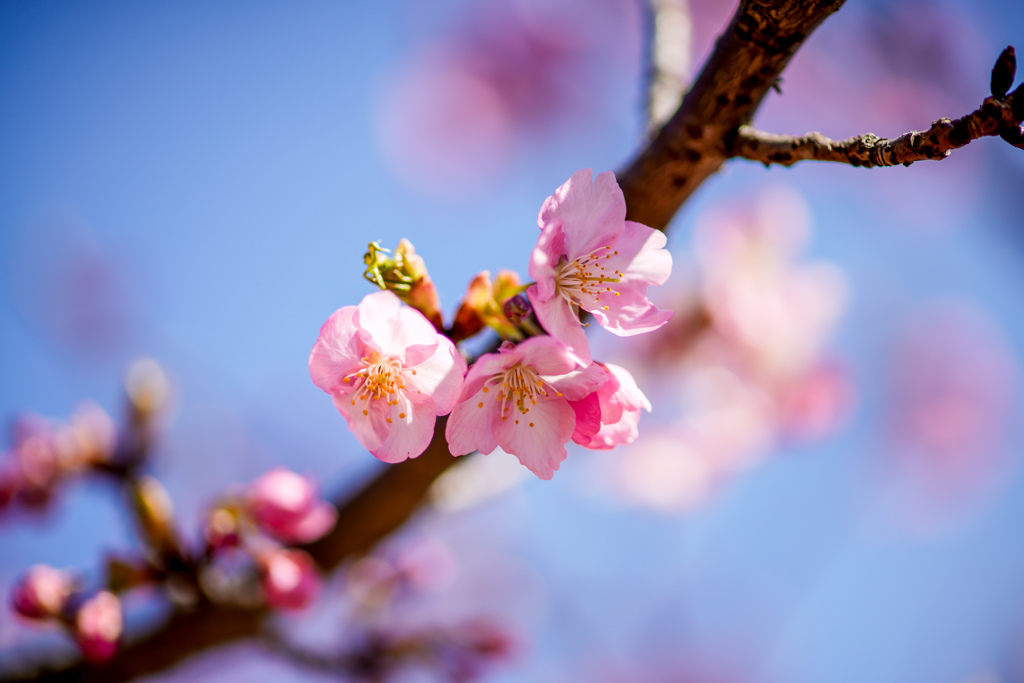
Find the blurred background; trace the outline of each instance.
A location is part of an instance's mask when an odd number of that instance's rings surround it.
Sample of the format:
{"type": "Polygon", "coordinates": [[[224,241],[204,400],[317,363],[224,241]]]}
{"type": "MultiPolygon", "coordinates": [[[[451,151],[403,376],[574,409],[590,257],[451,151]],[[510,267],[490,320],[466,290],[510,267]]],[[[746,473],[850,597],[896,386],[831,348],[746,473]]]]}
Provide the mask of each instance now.
{"type": "MultiPolygon", "coordinates": [[[[683,208],[669,231],[674,277],[652,297],[683,323],[631,341],[593,330],[594,355],[630,369],[654,405],[635,444],[604,453],[574,448],[552,482],[537,481],[505,453],[479,458],[439,483],[434,503],[391,543],[443,546],[450,577],[394,608],[396,624],[484,617],[514,635],[514,653],[487,673],[492,681],[1007,682],[1024,680],[1024,579],[1021,393],[1024,269],[1024,153],[986,137],[938,162],[874,171],[808,162],[786,170],[733,160],[683,208]]],[[[8,426],[25,411],[65,420],[87,399],[121,416],[124,371],[137,357],[157,358],[170,377],[173,394],[151,470],[171,491],[181,529],[195,536],[204,511],[221,492],[280,464],[316,476],[332,497],[357,486],[379,468],[308,375],[307,356],[326,317],[373,290],[361,276],[367,242],[409,239],[424,257],[450,317],[470,279],[480,270],[526,270],[541,202],[577,169],[621,170],[645,139],[650,20],[642,0],[398,0],[386,2],[239,3],[5,2],[0,7],[0,414],[8,426]]],[[[798,54],[754,122],[769,132],[892,136],[974,110],[988,94],[990,66],[1008,43],[1024,49],[1024,6],[1011,0],[861,0],[831,16],[798,54]]],[[[0,513],[0,592],[37,562],[98,573],[104,553],[134,548],[134,533],[115,488],[99,479],[67,481],[45,509],[0,513]]],[[[249,645],[208,652],[150,681],[329,680],[249,645]]],[[[735,6],[725,0],[680,1],[679,73],[692,77],[735,6]]],[[[320,606],[284,622],[309,642],[327,646],[346,632],[343,582],[333,582],[320,606]]],[[[1,610],[0,666],[73,647],[1,610]]],[[[128,602],[129,627],[155,623],[167,606],[144,594],[128,602]]],[[[432,680],[430,671],[409,671],[399,680],[432,680]]]]}

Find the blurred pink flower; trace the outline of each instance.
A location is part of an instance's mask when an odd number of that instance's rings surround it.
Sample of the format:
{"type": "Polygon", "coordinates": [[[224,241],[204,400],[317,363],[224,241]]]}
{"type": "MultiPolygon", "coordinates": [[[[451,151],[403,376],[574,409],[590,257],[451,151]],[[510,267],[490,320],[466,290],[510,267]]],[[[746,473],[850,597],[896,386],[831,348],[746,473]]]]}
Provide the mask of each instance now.
{"type": "MultiPolygon", "coordinates": [[[[542,479],[550,479],[567,456],[565,446],[577,427],[577,418],[568,401],[582,399],[607,381],[607,373],[595,364],[583,369],[568,348],[551,336],[531,337],[515,347],[506,342],[497,353],[482,355],[470,369],[459,400],[447,424],[446,435],[451,453],[458,456],[477,450],[486,454],[498,447],[517,456],[520,462],[542,479]],[[493,398],[488,394],[495,389],[493,398]]],[[[594,415],[589,418],[597,421],[600,416],[594,415]]]]}
{"type": "Polygon", "coordinates": [[[572,438],[576,443],[590,449],[607,450],[618,444],[632,443],[638,436],[638,426],[641,409],[651,410],[650,402],[637,385],[631,374],[623,368],[612,364],[597,363],[608,373],[608,380],[597,390],[580,401],[569,402],[577,416],[577,426],[572,438]],[[593,432],[594,420],[584,417],[595,412],[599,415],[597,430],[593,432]]]}
{"type": "Polygon", "coordinates": [[[79,608],[75,617],[74,628],[75,639],[86,659],[96,664],[110,659],[116,652],[123,632],[123,620],[121,602],[112,592],[101,591],[83,603],[79,608]]]}
{"type": "Polygon", "coordinates": [[[347,306],[336,311],[323,326],[309,359],[310,373],[315,384],[333,397],[335,405],[361,443],[375,456],[385,462],[394,463],[421,455],[431,440],[436,416],[446,414],[452,410],[466,371],[465,361],[450,340],[440,335],[421,313],[402,304],[392,292],[384,291],[367,295],[358,306],[347,306]]]}
{"type": "Polygon", "coordinates": [[[309,605],[319,592],[321,583],[314,562],[307,552],[295,549],[276,549],[262,556],[260,562],[262,572],[264,593],[268,604],[272,607],[286,609],[302,609],[309,605]]]}
{"type": "Polygon", "coordinates": [[[673,313],[658,310],[646,297],[647,286],[664,284],[671,272],[673,258],[665,248],[666,238],[663,233],[626,219],[625,200],[612,172],[600,173],[592,183],[592,169],[577,171],[543,203],[538,219],[541,235],[531,257],[529,273],[537,282],[526,290],[537,317],[549,334],[570,347],[583,365],[592,362],[589,347],[579,319],[579,310],[590,312],[602,327],[620,336],[630,336],[657,329],[667,322],[673,313]]]}
{"type": "Polygon", "coordinates": [[[66,573],[46,565],[37,565],[30,568],[14,587],[11,594],[11,604],[16,612],[27,618],[40,619],[57,616],[63,608],[72,590],[72,581],[66,573]]]}
{"type": "Polygon", "coordinates": [[[889,386],[890,400],[890,437],[895,451],[897,472],[911,488],[900,495],[904,501],[919,506],[915,512],[929,517],[938,512],[946,513],[990,490],[1005,477],[1009,454],[1005,452],[1008,430],[1015,410],[1020,369],[1018,360],[999,326],[976,306],[963,302],[945,302],[928,307],[909,321],[895,347],[889,386]]]}
{"type": "Polygon", "coordinates": [[[318,488],[309,478],[303,477],[283,467],[278,467],[269,471],[249,486],[247,498],[248,508],[253,519],[263,531],[286,543],[307,543],[319,539],[333,528],[337,517],[337,511],[333,505],[320,499],[318,488]]]}

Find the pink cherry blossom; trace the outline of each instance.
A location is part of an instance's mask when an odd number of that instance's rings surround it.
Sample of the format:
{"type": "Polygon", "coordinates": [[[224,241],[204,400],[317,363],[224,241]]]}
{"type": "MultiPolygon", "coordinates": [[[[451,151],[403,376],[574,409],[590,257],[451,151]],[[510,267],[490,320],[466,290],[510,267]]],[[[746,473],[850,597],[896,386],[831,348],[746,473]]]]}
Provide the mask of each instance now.
{"type": "Polygon", "coordinates": [[[311,603],[319,591],[321,582],[312,559],[306,552],[295,549],[277,549],[262,557],[260,562],[262,571],[264,593],[268,604],[273,607],[287,609],[302,609],[311,603]]]}
{"type": "MultiPolygon", "coordinates": [[[[508,342],[496,353],[482,355],[470,369],[459,400],[447,424],[446,435],[451,453],[457,457],[477,450],[486,454],[498,447],[517,456],[520,462],[542,479],[550,479],[567,456],[565,446],[577,428],[577,417],[569,402],[581,400],[607,382],[608,374],[596,364],[583,369],[570,349],[553,337],[541,336],[528,339],[515,346],[508,342]]],[[[598,423],[585,426],[592,433],[600,429],[598,423]]],[[[598,415],[588,415],[583,418],[592,422],[600,419],[598,415]]]]}
{"type": "Polygon", "coordinates": [[[333,505],[320,499],[316,485],[311,480],[282,467],[271,470],[250,485],[248,493],[248,508],[252,517],[263,531],[286,543],[306,543],[319,539],[333,527],[338,513],[333,505]]]}
{"type": "Polygon", "coordinates": [[[626,210],[625,200],[612,172],[600,173],[592,183],[592,169],[577,172],[543,203],[538,219],[542,232],[531,258],[529,273],[537,282],[526,290],[537,317],[548,333],[571,348],[582,365],[591,363],[589,347],[579,319],[580,309],[590,312],[601,326],[620,336],[630,336],[654,330],[666,324],[672,312],[658,310],[647,298],[647,286],[663,284],[670,275],[672,263],[664,234],[641,224],[625,220],[626,210]]]}
{"type": "Polygon", "coordinates": [[[598,363],[608,374],[608,379],[599,389],[582,400],[570,402],[577,417],[577,425],[572,437],[573,441],[589,449],[608,450],[619,444],[632,443],[638,436],[638,425],[641,409],[651,411],[651,405],[628,371],[618,365],[598,363]],[[594,420],[584,418],[596,413],[598,417],[596,425],[594,420]]]}
{"type": "Polygon", "coordinates": [[[11,603],[15,611],[26,618],[41,619],[58,615],[63,608],[72,590],[72,582],[67,574],[47,565],[36,565],[29,569],[12,590],[11,603]]]}
{"type": "Polygon", "coordinates": [[[116,653],[120,639],[123,633],[123,620],[121,602],[112,592],[101,591],[81,605],[76,615],[74,627],[75,639],[86,659],[95,663],[103,662],[109,659],[116,653]]]}
{"type": "Polygon", "coordinates": [[[436,417],[450,412],[459,393],[466,369],[465,361],[450,340],[440,335],[420,312],[402,305],[397,296],[387,290],[365,296],[360,305],[340,308],[324,324],[309,359],[310,373],[315,384],[333,397],[335,405],[361,443],[375,456],[385,462],[394,463],[421,455],[431,440],[436,417]]]}

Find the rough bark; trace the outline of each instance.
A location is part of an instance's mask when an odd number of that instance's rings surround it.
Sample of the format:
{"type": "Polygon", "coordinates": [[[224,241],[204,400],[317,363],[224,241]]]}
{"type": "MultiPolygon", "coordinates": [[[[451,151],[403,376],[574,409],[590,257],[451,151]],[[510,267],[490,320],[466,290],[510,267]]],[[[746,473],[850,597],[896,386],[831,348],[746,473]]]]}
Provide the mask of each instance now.
{"type": "Polygon", "coordinates": [[[626,198],[627,218],[660,230],[664,229],[688,197],[729,158],[733,137],[740,126],[749,123],[765,96],[804,41],[823,20],[842,6],[844,0],[742,0],[729,26],[718,40],[714,50],[677,112],[618,177],[626,198]]]}

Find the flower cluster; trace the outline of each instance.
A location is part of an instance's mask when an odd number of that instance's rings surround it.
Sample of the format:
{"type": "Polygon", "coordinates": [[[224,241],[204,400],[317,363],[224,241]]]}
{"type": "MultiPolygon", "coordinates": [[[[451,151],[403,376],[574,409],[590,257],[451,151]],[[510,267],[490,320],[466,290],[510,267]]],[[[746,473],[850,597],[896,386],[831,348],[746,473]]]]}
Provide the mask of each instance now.
{"type": "MultiPolygon", "coordinates": [[[[663,233],[626,219],[625,199],[611,171],[594,177],[590,169],[577,172],[543,203],[538,219],[541,233],[528,265],[535,282],[520,286],[518,275],[504,270],[492,284],[487,271],[475,277],[451,329],[438,325],[436,300],[425,308],[406,295],[410,282],[434,292],[422,260],[418,261],[414,278],[407,275],[371,278],[385,290],[366,296],[359,305],[340,308],[325,322],[308,361],[313,382],[329,394],[359,441],[377,458],[393,464],[423,454],[432,440],[436,418],[451,413],[444,432],[452,455],[501,450],[511,453],[540,478],[550,479],[568,455],[565,446],[571,440],[589,449],[606,449],[635,440],[640,409],[650,410],[650,404],[625,368],[593,362],[581,317],[588,314],[611,333],[628,337],[660,328],[672,314],[658,309],[647,299],[647,287],[665,283],[673,263],[663,233]],[[506,339],[496,353],[485,353],[469,368],[454,344],[487,325],[506,339]]],[[[376,255],[381,249],[371,244],[373,273],[401,271],[376,255]]],[[[404,252],[415,253],[405,241],[404,252]]]]}

